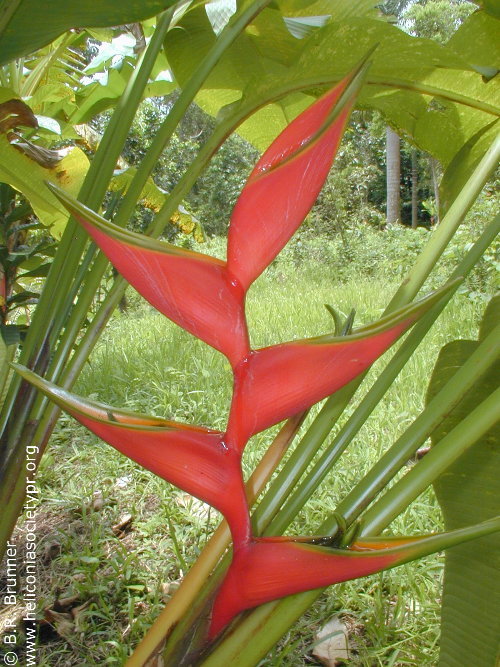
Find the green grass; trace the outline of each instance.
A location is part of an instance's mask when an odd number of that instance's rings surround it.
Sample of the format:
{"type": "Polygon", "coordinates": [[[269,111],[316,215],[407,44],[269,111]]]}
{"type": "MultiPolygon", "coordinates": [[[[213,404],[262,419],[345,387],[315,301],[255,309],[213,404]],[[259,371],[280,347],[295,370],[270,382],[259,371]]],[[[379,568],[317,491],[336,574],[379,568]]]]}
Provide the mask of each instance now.
{"type": "MultiPolygon", "coordinates": [[[[38,477],[43,498],[39,518],[41,564],[40,583],[40,609],[52,608],[56,599],[77,595],[78,612],[68,616],[66,626],[51,620],[57,631],[45,629],[39,652],[39,665],[120,664],[147,629],[217,525],[219,514],[135,465],[63,415],[52,438],[38,477]],[[111,529],[126,512],[132,515],[131,529],[118,536],[111,529]]],[[[231,393],[231,371],[223,357],[133,298],[134,306],[125,314],[115,316],[101,339],[76,387],[77,392],[106,403],[224,430],[231,393]]],[[[314,632],[333,615],[340,615],[351,628],[352,657],[349,665],[430,667],[436,665],[442,557],[437,556],[378,575],[336,586],[318,600],[310,611],[261,664],[269,666],[315,664],[310,654],[314,632]]],[[[248,298],[248,319],[254,347],[331,331],[334,324],[323,304],[330,303],[345,315],[355,307],[357,327],[378,317],[397,286],[388,279],[367,278],[339,283],[320,261],[308,266],[286,260],[275,263],[251,289],[248,298]]],[[[291,533],[312,534],[323,518],[406,428],[423,407],[427,383],[440,346],[457,337],[476,337],[481,307],[463,295],[455,298],[335,468],[289,529],[291,533]]],[[[441,516],[432,491],[427,492],[393,523],[394,531],[410,534],[440,529],[441,516]]],[[[250,473],[271,440],[274,430],[254,437],[245,453],[245,473],[250,473]]],[[[366,382],[367,388],[383,364],[383,359],[376,363],[366,382]]],[[[304,429],[316,412],[314,407],[304,429]]]]}

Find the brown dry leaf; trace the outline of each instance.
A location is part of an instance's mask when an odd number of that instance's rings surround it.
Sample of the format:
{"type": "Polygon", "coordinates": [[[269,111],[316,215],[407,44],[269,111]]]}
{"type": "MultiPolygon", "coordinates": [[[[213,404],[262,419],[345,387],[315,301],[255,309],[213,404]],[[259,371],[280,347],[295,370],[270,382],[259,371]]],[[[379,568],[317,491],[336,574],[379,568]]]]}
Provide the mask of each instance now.
{"type": "Polygon", "coordinates": [[[104,497],[102,491],[95,491],[93,495],[92,507],[95,511],[99,511],[103,508],[104,504],[104,497]]]}
{"type": "Polygon", "coordinates": [[[0,104],[0,132],[5,133],[19,126],[24,126],[34,128],[38,128],[38,122],[30,107],[21,100],[14,98],[0,104]]]}
{"type": "Polygon", "coordinates": [[[350,650],[346,625],[337,617],[333,617],[315,636],[316,643],[313,652],[314,657],[327,667],[336,667],[349,659],[349,648],[350,650]]]}
{"type": "Polygon", "coordinates": [[[67,640],[70,640],[74,635],[76,630],[72,615],[69,613],[63,613],[57,612],[51,609],[45,609],[44,614],[45,618],[55,629],[58,635],[67,640]]]}
{"type": "Polygon", "coordinates": [[[89,599],[84,603],[71,609],[71,613],[74,620],[76,630],[81,631],[81,624],[83,619],[82,616],[83,612],[91,605],[92,599],[89,599]]]}
{"type": "Polygon", "coordinates": [[[45,565],[49,563],[60,554],[62,548],[60,543],[56,542],[51,542],[46,545],[42,558],[42,561],[45,565]]]}
{"type": "Polygon", "coordinates": [[[132,514],[127,513],[121,516],[117,524],[111,527],[114,534],[120,537],[124,535],[127,531],[131,529],[133,518],[132,514]]]}
{"type": "Polygon", "coordinates": [[[61,612],[65,612],[70,611],[78,600],[80,596],[74,595],[64,598],[57,598],[54,603],[52,611],[61,612]]]}

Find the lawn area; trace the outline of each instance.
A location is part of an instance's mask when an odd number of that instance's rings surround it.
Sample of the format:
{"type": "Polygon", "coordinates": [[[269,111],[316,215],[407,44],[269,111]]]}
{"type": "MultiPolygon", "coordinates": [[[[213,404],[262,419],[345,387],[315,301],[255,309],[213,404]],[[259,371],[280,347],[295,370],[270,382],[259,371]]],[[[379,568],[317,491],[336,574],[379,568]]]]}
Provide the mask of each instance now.
{"type": "MultiPolygon", "coordinates": [[[[48,608],[52,624],[41,637],[40,665],[121,664],[172,594],[221,519],[217,512],[142,469],[93,436],[66,415],[62,416],[41,464],[38,479],[43,498],[39,516],[40,549],[43,554],[40,574],[40,608],[48,608]]],[[[231,372],[228,362],[218,353],[175,326],[131,293],[127,312],[116,314],[99,342],[77,384],[76,393],[117,406],[224,430],[231,393],[231,372]]],[[[317,664],[311,654],[314,633],[332,616],[340,616],[349,629],[352,653],[348,665],[432,667],[437,662],[440,592],[443,558],[440,554],[372,577],[331,587],[261,664],[271,666],[317,664]]],[[[300,255],[285,254],[251,287],[247,305],[252,344],[256,347],[332,331],[333,321],[324,304],[331,304],[345,316],[353,307],[356,311],[355,328],[379,317],[397,286],[397,275],[362,276],[341,281],[321,258],[305,263],[300,255]]],[[[321,521],[422,410],[427,385],[439,348],[451,339],[476,336],[483,305],[462,295],[456,296],[337,465],[286,533],[314,534],[321,521]]],[[[415,534],[441,529],[441,514],[431,491],[418,499],[392,526],[395,533],[415,534]]],[[[254,437],[245,453],[245,474],[250,473],[271,441],[276,428],[254,437]]],[[[390,350],[371,370],[364,387],[368,387],[391,354],[390,350]]],[[[303,427],[304,431],[319,408],[315,407],[303,427]]]]}

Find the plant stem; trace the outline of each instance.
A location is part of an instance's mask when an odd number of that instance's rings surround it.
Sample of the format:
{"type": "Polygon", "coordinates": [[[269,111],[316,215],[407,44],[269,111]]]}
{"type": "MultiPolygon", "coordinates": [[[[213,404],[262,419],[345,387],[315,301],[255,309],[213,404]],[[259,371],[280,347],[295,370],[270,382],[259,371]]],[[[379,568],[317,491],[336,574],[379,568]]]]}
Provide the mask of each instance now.
{"type": "MultiPolygon", "coordinates": [[[[255,513],[256,521],[260,529],[267,525],[266,534],[281,534],[294,518],[326,476],[347,446],[354,438],[394,381],[456,291],[457,287],[450,291],[416,324],[350,417],[314,466],[308,473],[306,479],[294,492],[273,522],[269,525],[269,514],[260,514],[261,503],[255,513]]],[[[467,275],[500,231],[500,214],[490,224],[450,276],[450,280],[467,275]]]]}
{"type": "Polygon", "coordinates": [[[343,400],[339,400],[339,396],[348,396],[353,389],[348,385],[329,398],[287,461],[283,468],[272,482],[270,487],[254,512],[252,518],[252,523],[256,534],[273,534],[276,526],[266,530],[274,516],[280,511],[280,518],[282,514],[280,509],[306,469],[330,432],[332,427],[332,422],[338,418],[344,409],[343,400]]]}
{"type": "MultiPolygon", "coordinates": [[[[372,500],[377,493],[394,477],[416,449],[428,436],[498,356],[498,338],[500,331],[499,324],[435,397],[419,417],[367,475],[337,507],[335,513],[325,521],[317,532],[321,534],[334,533],[337,528],[336,514],[341,514],[349,525],[372,500]]],[[[241,622],[212,654],[214,659],[224,664],[226,660],[241,667],[254,666],[279,639],[285,630],[302,615],[321,593],[323,589],[308,592],[270,603],[257,609],[241,622]],[[256,637],[256,631],[265,626],[265,637],[256,637]]],[[[391,521],[399,513],[469,446],[498,419],[498,390],[475,411],[474,418],[469,419],[462,435],[457,432],[453,438],[446,437],[439,448],[439,454],[434,454],[430,462],[420,468],[420,472],[409,473],[398,484],[398,493],[409,502],[399,503],[395,493],[388,492],[374,507],[373,514],[368,513],[368,527],[363,526],[363,533],[383,530],[391,521]],[[478,420],[478,435],[474,436],[474,420],[478,420]],[[378,520],[377,506],[382,508],[383,518],[378,520]],[[455,438],[457,445],[452,445],[455,438]]],[[[433,450],[414,469],[424,463],[433,450]]],[[[207,661],[206,667],[214,663],[207,661]]]]}
{"type": "MultiPolygon", "coordinates": [[[[416,498],[430,485],[453,463],[485,434],[498,422],[498,406],[500,402],[500,387],[486,399],[435,445],[431,449],[422,460],[417,463],[408,473],[385,493],[363,516],[361,535],[376,534],[393,521],[416,498]]],[[[500,333],[500,324],[496,330],[497,340],[500,333]]]]}
{"type": "Polygon", "coordinates": [[[412,269],[393,297],[388,307],[390,310],[398,308],[412,300],[418,292],[437,263],[441,255],[471,207],[474,203],[491,174],[496,170],[500,157],[500,134],[494,141],[450,207],[440,224],[433,232],[431,240],[417,259],[412,269]]]}
{"type": "MultiPolygon", "coordinates": [[[[370,504],[374,498],[394,477],[425,440],[462,399],[469,390],[488,369],[498,357],[498,343],[500,332],[500,323],[480,344],[474,352],[432,400],[425,409],[361,481],[353,489],[337,507],[335,511],[345,517],[348,524],[358,517],[362,510],[370,504]]],[[[323,523],[322,530],[328,532],[335,529],[336,521],[332,518],[323,523]]]]}

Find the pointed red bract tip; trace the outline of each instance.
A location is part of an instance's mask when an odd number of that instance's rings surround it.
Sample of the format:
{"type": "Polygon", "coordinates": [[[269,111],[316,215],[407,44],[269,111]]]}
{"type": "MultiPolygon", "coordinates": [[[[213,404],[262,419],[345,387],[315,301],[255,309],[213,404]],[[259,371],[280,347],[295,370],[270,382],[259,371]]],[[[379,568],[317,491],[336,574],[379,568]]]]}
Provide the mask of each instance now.
{"type": "Polygon", "coordinates": [[[100,438],[145,468],[185,491],[216,508],[227,518],[236,545],[248,541],[250,534],[250,522],[244,484],[241,469],[241,455],[226,445],[225,433],[117,409],[110,406],[84,399],[42,378],[25,367],[16,365],[16,370],[29,382],[39,389],[64,410],[100,438]]]}
{"type": "Polygon", "coordinates": [[[258,162],[248,180],[239,198],[232,214],[228,237],[228,267],[246,289],[276,256],[294,233],[311,208],[325,180],[334,158],[354,101],[344,107],[329,127],[323,128],[348,82],[347,78],[312,105],[292,122],[271,145],[258,162]]]}

